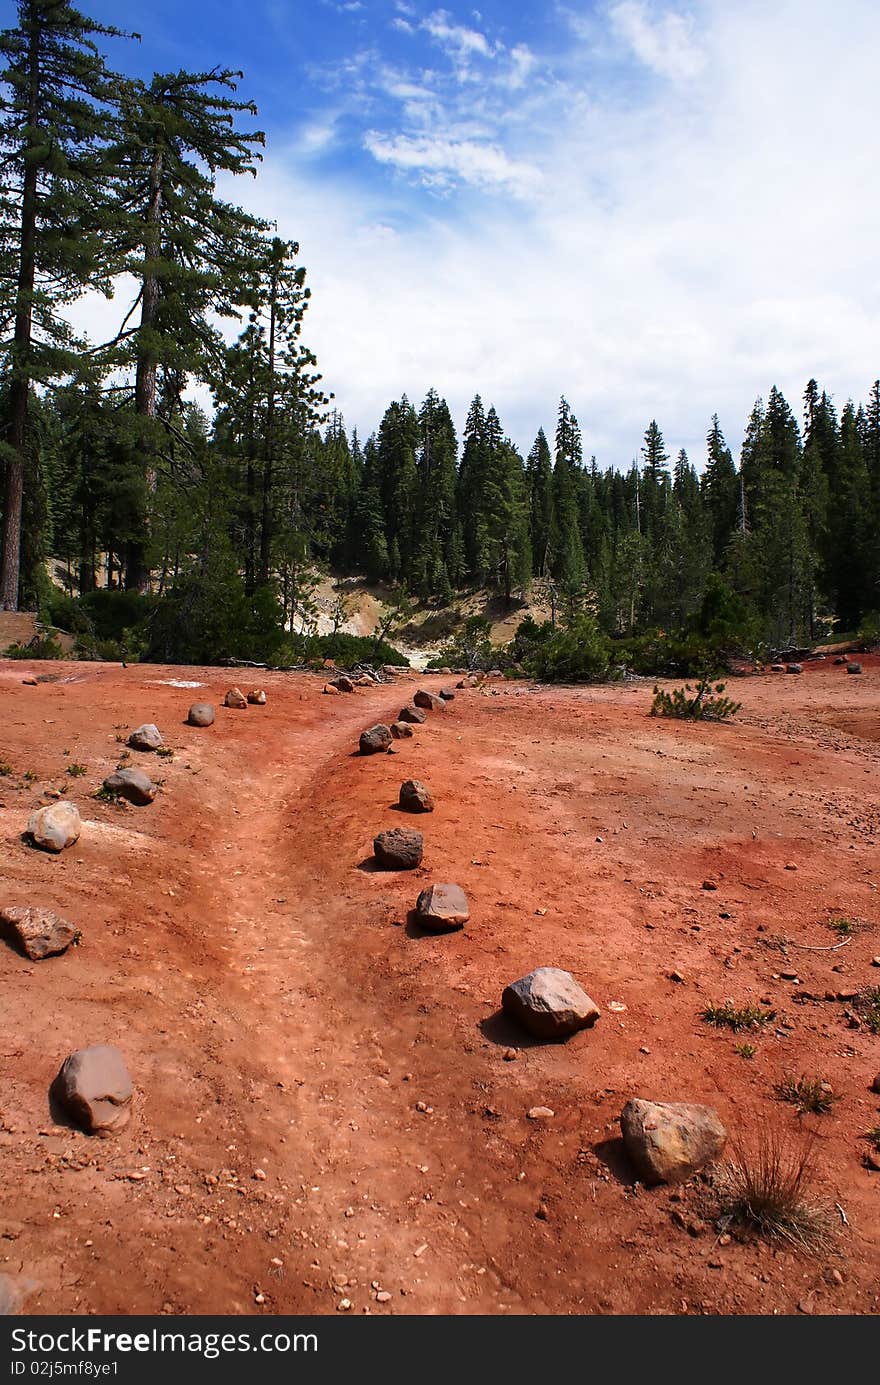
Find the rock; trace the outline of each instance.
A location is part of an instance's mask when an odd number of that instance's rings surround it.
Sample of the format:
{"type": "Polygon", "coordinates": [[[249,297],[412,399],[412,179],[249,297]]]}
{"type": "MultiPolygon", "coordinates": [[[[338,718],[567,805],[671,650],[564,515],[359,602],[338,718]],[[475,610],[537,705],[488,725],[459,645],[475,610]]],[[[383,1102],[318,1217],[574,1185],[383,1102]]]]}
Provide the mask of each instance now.
{"type": "Polygon", "coordinates": [[[189,710],[187,720],[188,724],[197,727],[206,727],[212,725],[215,719],[215,711],[213,705],[205,703],[193,703],[189,710]]]}
{"type": "Polygon", "coordinates": [[[457,682],[456,687],[457,689],[462,690],[466,689],[470,685],[466,679],[461,679],[457,682]]]}
{"type": "Polygon", "coordinates": [[[411,829],[397,828],[377,834],[373,844],[375,856],[378,863],[383,869],[402,870],[415,868],[421,863],[423,852],[423,839],[421,834],[411,829]]]}
{"type": "Polygon", "coordinates": [[[63,799],[35,811],[30,816],[27,829],[35,845],[43,849],[58,853],[78,840],[81,832],[81,820],[79,811],[72,802],[63,799]]]}
{"type": "Polygon", "coordinates": [[[42,908],[12,906],[0,909],[0,931],[10,937],[30,960],[41,960],[48,956],[61,954],[77,939],[78,931],[73,925],[51,911],[42,908]]]}
{"type": "Polygon", "coordinates": [[[387,751],[392,741],[392,734],[388,726],[381,724],[377,724],[362,732],[359,741],[359,748],[361,755],[370,755],[387,751]]]}
{"type": "Polygon", "coordinates": [[[244,709],[247,707],[247,701],[244,695],[238,687],[232,687],[226,694],[224,700],[224,704],[227,708],[244,709]]]}
{"type": "Polygon", "coordinates": [[[153,724],[143,724],[132,732],[128,738],[128,744],[131,748],[143,751],[157,751],[163,744],[163,739],[157,727],[153,724]]]}
{"type": "Polygon", "coordinates": [[[36,686],[38,685],[36,677],[32,676],[29,676],[22,679],[22,684],[26,686],[36,686]]]}
{"type": "Polygon", "coordinates": [[[157,788],[143,771],[133,768],[122,768],[106,778],[103,786],[108,792],[119,796],[138,806],[144,806],[154,801],[157,788]]]}
{"type": "Polygon", "coordinates": [[[783,673],[786,671],[784,665],[780,664],[771,664],[771,672],[778,673],[783,673]]]}
{"type": "Polygon", "coordinates": [[[376,680],[369,675],[365,673],[362,674],[355,680],[356,686],[372,687],[376,681],[376,680]]]}
{"type": "Polygon", "coordinates": [[[848,657],[845,655],[840,655],[835,657],[833,661],[834,665],[846,665],[848,662],[848,657]]]}
{"type": "Polygon", "coordinates": [[[247,700],[248,704],[261,706],[266,705],[267,699],[267,695],[264,689],[251,689],[247,695],[247,700]]]}
{"type": "Polygon", "coordinates": [[[325,684],[322,690],[324,695],[339,696],[339,689],[330,684],[325,684]]]}
{"type": "Polygon", "coordinates": [[[716,891],[718,887],[716,882],[707,878],[702,884],[702,889],[708,891],[716,891]]]}
{"type": "Polygon", "coordinates": [[[544,1106],[534,1106],[527,1113],[527,1119],[534,1121],[540,1121],[553,1118],[555,1113],[551,1108],[544,1106]]]}
{"type": "Polygon", "coordinates": [[[540,967],[505,988],[502,994],[502,1009],[536,1037],[546,1039],[563,1038],[582,1029],[592,1027],[600,1015],[599,1009],[571,974],[557,967],[540,967]]]}
{"type": "Polygon", "coordinates": [[[454,690],[447,688],[440,689],[439,697],[445,702],[453,701],[456,695],[454,690]]]}
{"type": "Polygon", "coordinates": [[[642,1098],[628,1101],[620,1117],[624,1146],[640,1177],[646,1184],[673,1183],[685,1180],[721,1154],[726,1143],[727,1133],[714,1109],[707,1106],[688,1103],[656,1103],[642,1098]]]}
{"type": "Polygon", "coordinates": [[[803,668],[801,664],[797,663],[786,664],[785,672],[789,674],[802,674],[803,668]]]}
{"type": "Polygon", "coordinates": [[[847,674],[862,674],[862,667],[860,662],[851,662],[847,664],[847,674]]]}
{"type": "Polygon", "coordinates": [[[420,781],[409,779],[401,785],[399,793],[399,806],[404,810],[417,813],[422,812],[431,812],[434,808],[434,800],[429,790],[420,781]]]}
{"type": "Polygon", "coordinates": [[[870,1090],[876,1094],[880,1094],[880,1071],[878,1071],[873,1078],[870,1090]]]}
{"type": "Polygon", "coordinates": [[[402,708],[399,714],[398,720],[405,722],[420,724],[425,722],[427,718],[426,712],[419,707],[412,704],[408,704],[402,708]]]}
{"type": "Polygon", "coordinates": [[[426,690],[420,689],[414,695],[413,702],[416,707],[434,711],[445,709],[445,704],[442,698],[426,690]]]}
{"type": "Polygon", "coordinates": [[[416,918],[419,924],[429,931],[437,933],[459,930],[469,921],[470,915],[468,900],[462,888],[456,884],[448,883],[434,883],[419,894],[415,908],[416,918]]]}
{"type": "Polygon", "coordinates": [[[390,725],[391,734],[394,739],[398,739],[412,737],[414,733],[412,725],[404,721],[395,721],[390,725]]]}
{"type": "Polygon", "coordinates": [[[117,1134],[127,1125],[131,1115],[132,1083],[123,1057],[117,1047],[98,1045],[75,1051],[64,1062],[52,1086],[52,1095],[86,1133],[104,1135],[117,1134]]]}
{"type": "Polygon", "coordinates": [[[340,675],[331,681],[331,686],[335,687],[340,693],[353,693],[355,685],[351,679],[344,675],[340,675]]]}

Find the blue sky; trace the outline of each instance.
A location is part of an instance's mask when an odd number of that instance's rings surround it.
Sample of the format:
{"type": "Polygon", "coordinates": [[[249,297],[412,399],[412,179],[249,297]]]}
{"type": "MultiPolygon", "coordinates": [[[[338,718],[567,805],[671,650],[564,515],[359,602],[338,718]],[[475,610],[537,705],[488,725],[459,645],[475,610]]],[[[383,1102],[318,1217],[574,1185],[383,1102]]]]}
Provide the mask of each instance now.
{"type": "MultiPolygon", "coordinates": [[[[124,46],[115,61],[142,72],[223,65],[244,69],[241,94],[256,101],[269,142],[259,178],[224,188],[299,241],[314,296],[304,330],[347,423],[367,435],[388,403],[405,392],[417,403],[432,384],[449,399],[459,427],[475,391],[494,403],[513,441],[527,450],[540,424],[551,431],[562,392],[581,420],[586,453],[605,465],[628,466],[650,418],[657,417],[672,455],[682,444],[699,466],[712,412],[737,447],[753,399],[777,383],[797,411],[810,374],[842,403],[863,396],[880,371],[880,190],[874,149],[880,118],[880,7],[875,0],[608,0],[472,5],[401,0],[259,0],[247,5],[219,0],[81,0],[94,17],[142,31],[142,43],[124,46]]],[[[96,333],[108,309],[93,310],[96,333]]]]}

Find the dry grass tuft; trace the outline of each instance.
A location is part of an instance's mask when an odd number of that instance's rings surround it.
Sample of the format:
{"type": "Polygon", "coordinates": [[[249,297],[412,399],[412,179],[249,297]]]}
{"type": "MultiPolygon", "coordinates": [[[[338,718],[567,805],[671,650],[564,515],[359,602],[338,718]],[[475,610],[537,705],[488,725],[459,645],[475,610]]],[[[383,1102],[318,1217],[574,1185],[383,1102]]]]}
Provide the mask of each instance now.
{"type": "Polygon", "coordinates": [[[721,1201],[721,1215],[726,1220],[813,1255],[828,1253],[834,1244],[836,1226],[832,1210],[824,1204],[816,1189],[814,1152],[815,1136],[813,1132],[792,1132],[770,1125],[758,1127],[751,1145],[732,1144],[732,1158],[718,1168],[714,1182],[721,1201]]]}

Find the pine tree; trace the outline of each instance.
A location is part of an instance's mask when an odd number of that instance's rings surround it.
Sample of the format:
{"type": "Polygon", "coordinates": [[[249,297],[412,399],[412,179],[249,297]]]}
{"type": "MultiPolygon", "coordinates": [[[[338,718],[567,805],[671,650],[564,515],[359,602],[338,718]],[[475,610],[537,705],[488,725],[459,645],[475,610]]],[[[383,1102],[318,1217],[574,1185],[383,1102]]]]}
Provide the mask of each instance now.
{"type": "Polygon", "coordinates": [[[544,578],[548,575],[549,567],[551,535],[553,524],[553,478],[550,450],[543,429],[539,430],[526,462],[529,515],[533,570],[536,576],[544,578]]]}
{"type": "Polygon", "coordinates": [[[722,432],[717,413],[712,418],[707,438],[707,462],[701,481],[701,489],[711,537],[713,558],[716,567],[720,566],[736,524],[739,486],[735,464],[722,432]]]}
{"type": "MultiPolygon", "coordinates": [[[[117,194],[115,243],[120,267],[135,277],[139,292],[121,327],[107,363],[135,365],[134,404],[139,426],[133,444],[143,458],[148,490],[153,490],[160,443],[157,431],[160,368],[182,387],[189,373],[206,377],[223,352],[214,317],[233,318],[248,300],[256,270],[265,260],[262,222],[215,194],[218,173],[255,174],[256,147],[264,143],[263,133],[236,129],[238,116],[257,114],[253,104],[234,99],[239,73],[224,68],[210,72],[156,74],[150,83],[127,82],[121,90],[125,131],[109,155],[117,194]],[[139,320],[136,327],[127,326],[139,307],[139,320]]],[[[146,548],[144,542],[129,549],[125,583],[141,586],[145,579],[146,548]]]]}
{"type": "Polygon", "coordinates": [[[13,331],[6,362],[9,383],[6,433],[0,609],[18,609],[22,510],[24,499],[32,386],[77,368],[75,337],[59,311],[86,286],[108,290],[105,235],[107,220],[97,151],[111,132],[112,104],[118,81],[105,65],[94,38],[119,35],[119,31],[92,21],[63,0],[19,0],[17,27],[0,33],[3,97],[0,107],[0,260],[9,277],[0,306],[13,331]]]}

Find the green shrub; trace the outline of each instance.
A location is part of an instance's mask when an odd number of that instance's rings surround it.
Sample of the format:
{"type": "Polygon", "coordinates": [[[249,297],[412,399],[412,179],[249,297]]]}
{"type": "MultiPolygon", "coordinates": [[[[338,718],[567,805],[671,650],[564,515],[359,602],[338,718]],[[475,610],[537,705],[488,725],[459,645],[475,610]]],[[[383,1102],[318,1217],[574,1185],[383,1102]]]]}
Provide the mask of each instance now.
{"type": "Polygon", "coordinates": [[[401,652],[390,644],[371,636],[359,636],[339,632],[334,634],[313,637],[302,641],[302,657],[312,660],[332,659],[339,667],[351,667],[358,663],[371,664],[394,664],[405,665],[409,662],[401,652]]]}
{"type": "Polygon", "coordinates": [[[27,644],[12,644],[5,650],[4,657],[11,659],[24,660],[63,660],[65,656],[63,649],[51,636],[43,637],[37,637],[27,644]]]}
{"type": "Polygon", "coordinates": [[[702,1013],[702,1017],[706,1022],[718,1027],[726,1027],[738,1032],[745,1030],[757,1030],[775,1018],[775,1011],[762,1009],[750,1004],[738,1007],[731,1001],[727,1001],[720,1005],[710,1004],[702,1013]]]}
{"type": "Polygon", "coordinates": [[[507,652],[510,659],[520,664],[527,675],[540,681],[577,683],[600,680],[609,675],[610,643],[592,616],[581,613],[567,629],[554,628],[549,621],[539,625],[531,617],[522,622],[507,652]]]}
{"type": "Polygon", "coordinates": [[[690,684],[669,693],[655,685],[650,715],[685,719],[722,721],[736,714],[743,705],[724,696],[725,684],[719,683],[713,687],[709,678],[702,678],[698,684],[695,693],[690,684]]]}

